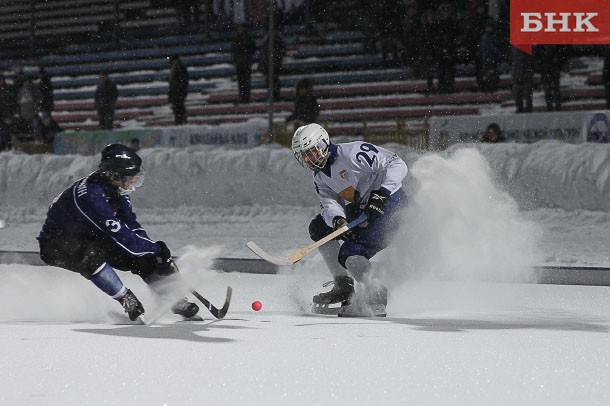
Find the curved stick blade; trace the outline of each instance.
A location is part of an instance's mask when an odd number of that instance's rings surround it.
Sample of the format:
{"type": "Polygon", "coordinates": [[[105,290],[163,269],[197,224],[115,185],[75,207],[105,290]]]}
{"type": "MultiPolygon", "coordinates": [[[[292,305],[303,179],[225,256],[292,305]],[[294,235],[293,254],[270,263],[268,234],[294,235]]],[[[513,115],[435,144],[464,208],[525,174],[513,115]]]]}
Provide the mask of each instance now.
{"type": "Polygon", "coordinates": [[[249,249],[258,256],[263,259],[271,263],[282,266],[287,266],[295,263],[289,259],[276,257],[271,255],[266,252],[255,243],[251,241],[246,244],[249,249]]]}

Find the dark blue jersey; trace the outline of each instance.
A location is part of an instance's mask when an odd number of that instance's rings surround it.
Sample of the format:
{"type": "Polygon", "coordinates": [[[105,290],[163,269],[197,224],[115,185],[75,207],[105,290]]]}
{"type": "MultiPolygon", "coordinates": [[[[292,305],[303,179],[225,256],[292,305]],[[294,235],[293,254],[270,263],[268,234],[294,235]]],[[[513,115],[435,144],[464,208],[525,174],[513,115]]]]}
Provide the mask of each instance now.
{"type": "Polygon", "coordinates": [[[80,237],[90,239],[99,239],[111,245],[116,245],[117,250],[122,250],[127,254],[138,256],[149,254],[159,254],[159,246],[149,238],[145,231],[138,222],[132,210],[129,196],[119,194],[118,189],[110,185],[97,171],[88,176],[77,181],[57,197],[50,206],[44,225],[37,239],[42,240],[69,237],[80,237]]]}

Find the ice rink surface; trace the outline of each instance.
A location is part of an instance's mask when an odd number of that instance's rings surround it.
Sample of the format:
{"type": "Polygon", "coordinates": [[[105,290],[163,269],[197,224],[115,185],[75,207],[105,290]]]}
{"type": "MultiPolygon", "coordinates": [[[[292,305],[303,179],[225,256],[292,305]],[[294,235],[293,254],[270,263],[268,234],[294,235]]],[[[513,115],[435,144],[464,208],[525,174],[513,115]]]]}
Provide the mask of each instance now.
{"type": "MultiPolygon", "coordinates": [[[[152,238],[168,241],[188,282],[216,305],[222,304],[227,284],[234,288],[233,302],[225,320],[215,320],[202,308],[203,322],[182,322],[168,313],[151,326],[115,324],[120,307],[80,276],[58,268],[0,263],[0,343],[3,377],[0,383],[0,405],[198,405],[205,404],[326,405],[413,404],[428,405],[610,405],[610,286],[538,285],[532,265],[610,266],[610,147],[602,145],[568,145],[550,142],[531,145],[473,146],[453,149],[441,155],[417,153],[395,146],[412,170],[405,186],[412,201],[401,233],[383,257],[373,259],[378,278],[391,287],[387,319],[347,319],[309,314],[310,297],[323,289],[321,284],[330,279],[317,252],[273,276],[211,271],[214,257],[254,258],[244,245],[251,239],[276,256],[308,244],[307,223],[317,210],[310,174],[296,163],[288,150],[271,147],[246,152],[194,147],[186,150],[146,150],[142,153],[147,173],[145,185],[133,195],[135,211],[152,238]],[[263,302],[262,311],[254,312],[249,306],[254,299],[263,302]]],[[[0,250],[37,250],[35,239],[50,201],[69,184],[95,168],[97,157],[20,156],[0,153],[0,216],[7,224],[0,232],[0,250]]],[[[140,297],[149,312],[155,302],[144,283],[132,275],[120,273],[127,285],[140,297]]]]}

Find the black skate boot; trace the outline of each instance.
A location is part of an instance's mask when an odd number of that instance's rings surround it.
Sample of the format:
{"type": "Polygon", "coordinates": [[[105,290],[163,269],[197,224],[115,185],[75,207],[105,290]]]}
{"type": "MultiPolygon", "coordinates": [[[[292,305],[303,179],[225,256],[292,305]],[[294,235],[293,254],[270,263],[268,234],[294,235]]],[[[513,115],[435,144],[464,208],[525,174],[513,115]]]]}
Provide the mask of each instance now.
{"type": "Polygon", "coordinates": [[[312,310],[314,313],[327,314],[332,313],[336,314],[339,308],[331,309],[328,305],[339,303],[343,306],[348,304],[354,292],[354,282],[353,278],[346,276],[339,276],[341,277],[336,277],[334,281],[326,283],[322,286],[328,286],[328,284],[334,283],[333,287],[330,291],[317,294],[313,298],[313,305],[312,310]]]}
{"type": "Polygon", "coordinates": [[[185,297],[172,306],[171,311],[175,314],[180,315],[188,319],[193,317],[199,312],[199,307],[194,303],[188,301],[186,297],[185,297]]]}
{"type": "Polygon", "coordinates": [[[144,314],[144,309],[142,304],[133,293],[131,290],[127,290],[127,292],[121,299],[117,299],[124,309],[128,316],[131,321],[135,321],[140,315],[144,314]]]}

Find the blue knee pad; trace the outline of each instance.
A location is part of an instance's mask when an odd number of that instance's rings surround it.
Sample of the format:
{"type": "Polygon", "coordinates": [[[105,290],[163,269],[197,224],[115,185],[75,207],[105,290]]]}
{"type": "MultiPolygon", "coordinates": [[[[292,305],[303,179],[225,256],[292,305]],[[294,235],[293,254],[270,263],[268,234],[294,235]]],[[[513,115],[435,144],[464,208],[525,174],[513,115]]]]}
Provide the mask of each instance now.
{"type": "Polygon", "coordinates": [[[346,261],[349,257],[354,256],[363,256],[369,259],[382,249],[381,248],[373,247],[366,246],[359,243],[350,241],[345,241],[341,247],[339,252],[338,259],[339,263],[346,269],[346,261]]]}

